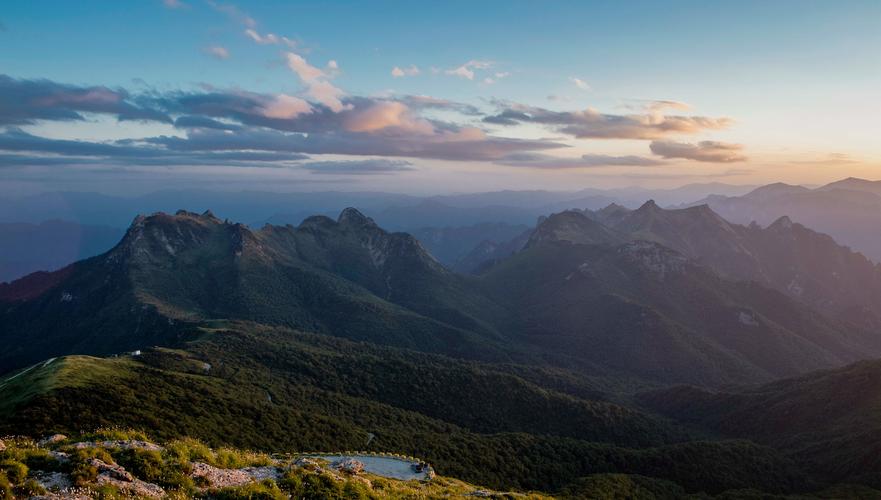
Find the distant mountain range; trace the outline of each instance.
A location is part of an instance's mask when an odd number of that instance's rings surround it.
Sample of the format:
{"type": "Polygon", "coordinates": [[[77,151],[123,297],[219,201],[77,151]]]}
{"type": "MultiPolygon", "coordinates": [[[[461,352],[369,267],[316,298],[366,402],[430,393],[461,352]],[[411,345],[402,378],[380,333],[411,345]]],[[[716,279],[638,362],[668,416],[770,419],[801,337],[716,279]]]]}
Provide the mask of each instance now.
{"type": "Polygon", "coordinates": [[[727,196],[713,195],[688,205],[706,204],[726,219],[735,223],[748,224],[753,221],[761,225],[767,225],[784,215],[814,230],[830,235],[838,242],[864,254],[875,262],[881,262],[881,181],[869,181],[852,177],[813,189],[779,183],[761,187],[741,196],[727,196]]]}
{"type": "MultiPolygon", "coordinates": [[[[620,205],[562,211],[538,219],[534,227],[499,224],[421,229],[421,240],[406,232],[390,232],[356,208],[345,208],[336,217],[308,216],[298,224],[249,226],[217,217],[211,211],[137,216],[112,249],[52,272],[38,272],[0,286],[0,432],[42,433],[108,426],[148,428],[163,438],[190,434],[213,444],[266,449],[359,449],[370,435],[376,451],[398,451],[426,457],[440,472],[497,488],[583,491],[603,474],[681,494],[713,494],[751,489],[758,495],[814,493],[835,484],[836,494],[881,487],[872,451],[879,438],[872,424],[881,383],[871,358],[881,357],[881,272],[875,264],[830,238],[782,216],[766,226],[733,224],[706,205],[667,210],[650,200],[633,209],[620,205]],[[473,274],[452,271],[426,249],[433,245],[449,264],[473,274]],[[806,413],[787,428],[786,418],[801,409],[806,413]]],[[[771,187],[755,196],[776,197],[771,187]]]]}
{"type": "Polygon", "coordinates": [[[474,359],[545,363],[586,373],[619,373],[652,381],[697,383],[712,386],[739,381],[761,381],[852,361],[881,351],[881,337],[830,316],[820,315],[773,289],[740,280],[735,266],[725,279],[687,259],[704,256],[695,250],[727,248],[716,233],[733,229],[706,207],[667,212],[649,203],[622,219],[615,227],[632,229],[631,235],[576,212],[564,212],[545,219],[531,234],[523,250],[494,266],[478,279],[449,272],[407,233],[388,233],[355,209],[345,209],[336,221],[323,216],[310,217],[297,227],[265,226],[258,230],[220,220],[209,212],[139,217],[112,251],[53,273],[39,273],[0,287],[0,298],[9,304],[0,322],[8,336],[27,335],[32,341],[22,344],[5,337],[7,348],[0,350],[0,364],[22,365],[44,357],[75,352],[105,354],[180,340],[188,325],[215,319],[243,320],[283,326],[383,344],[474,359]],[[674,226],[689,228],[688,239],[672,239],[674,226]],[[673,226],[655,223],[672,217],[673,226]],[[689,253],[677,252],[687,240],[689,253]],[[650,338],[657,349],[644,348],[650,338]]]}

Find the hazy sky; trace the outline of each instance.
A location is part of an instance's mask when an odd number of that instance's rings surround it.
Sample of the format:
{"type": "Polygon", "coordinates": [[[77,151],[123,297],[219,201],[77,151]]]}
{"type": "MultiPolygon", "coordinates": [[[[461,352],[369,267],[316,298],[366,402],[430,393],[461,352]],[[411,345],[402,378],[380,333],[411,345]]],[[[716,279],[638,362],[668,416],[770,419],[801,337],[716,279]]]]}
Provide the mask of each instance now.
{"type": "Polygon", "coordinates": [[[643,2],[472,2],[218,2],[201,0],[5,2],[0,9],[0,176],[3,193],[61,189],[110,192],[134,192],[194,186],[221,189],[324,190],[375,190],[428,193],[534,188],[573,189],[586,187],[671,186],[694,182],[753,184],[777,181],[817,184],[849,176],[881,179],[881,1],[643,2]]]}

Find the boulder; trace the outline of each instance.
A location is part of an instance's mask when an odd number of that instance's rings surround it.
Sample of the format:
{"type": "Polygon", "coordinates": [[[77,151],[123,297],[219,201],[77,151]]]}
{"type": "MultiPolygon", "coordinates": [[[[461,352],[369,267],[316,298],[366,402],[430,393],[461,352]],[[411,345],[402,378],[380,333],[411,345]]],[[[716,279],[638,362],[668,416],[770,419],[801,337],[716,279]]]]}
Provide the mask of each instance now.
{"type": "Polygon", "coordinates": [[[62,434],[54,434],[43,439],[39,441],[38,445],[42,447],[51,445],[59,443],[67,439],[67,436],[62,434]]]}
{"type": "Polygon", "coordinates": [[[135,478],[122,467],[116,464],[108,464],[98,459],[93,458],[89,460],[89,464],[97,469],[99,475],[106,475],[113,479],[125,482],[132,482],[135,478]]]}
{"type": "Polygon", "coordinates": [[[212,488],[219,488],[240,486],[251,482],[252,478],[246,471],[237,469],[222,469],[200,462],[194,462],[191,474],[193,478],[199,478],[212,488]]]}
{"type": "Polygon", "coordinates": [[[333,467],[340,471],[348,474],[355,475],[363,472],[364,468],[364,464],[361,462],[352,458],[345,458],[334,463],[333,467]]]}
{"type": "Polygon", "coordinates": [[[301,457],[294,461],[293,465],[299,467],[312,471],[317,471],[321,469],[321,464],[317,461],[313,459],[305,457],[301,457]]]}

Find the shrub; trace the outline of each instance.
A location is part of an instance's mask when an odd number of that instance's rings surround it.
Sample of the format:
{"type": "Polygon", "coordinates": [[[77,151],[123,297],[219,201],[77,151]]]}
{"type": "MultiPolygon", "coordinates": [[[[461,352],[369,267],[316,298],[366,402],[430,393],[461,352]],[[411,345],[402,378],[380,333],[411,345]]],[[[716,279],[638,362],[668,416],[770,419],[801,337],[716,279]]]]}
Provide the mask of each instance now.
{"type": "Polygon", "coordinates": [[[75,465],[70,475],[72,482],[79,487],[84,487],[86,486],[97,478],[98,472],[97,468],[84,462],[75,465]]]}
{"type": "Polygon", "coordinates": [[[35,480],[30,478],[21,485],[15,488],[15,492],[19,498],[28,498],[46,494],[46,489],[35,480]]]}
{"type": "Polygon", "coordinates": [[[287,495],[281,491],[274,481],[270,480],[266,480],[258,483],[251,483],[244,486],[232,488],[223,488],[212,496],[218,500],[284,500],[289,499],[287,495]]]}
{"type": "Polygon", "coordinates": [[[80,437],[83,440],[95,441],[112,440],[127,441],[131,440],[148,441],[151,439],[142,431],[129,428],[103,427],[98,429],[94,433],[86,434],[80,437]]]}
{"type": "Polygon", "coordinates": [[[48,450],[42,449],[19,449],[17,455],[17,460],[27,465],[29,469],[53,472],[58,472],[64,469],[63,464],[57,459],[49,454],[48,450]]]}
{"type": "Polygon", "coordinates": [[[157,482],[162,476],[166,467],[160,452],[151,450],[130,449],[116,452],[113,455],[117,463],[122,466],[129,472],[135,476],[146,481],[153,482],[157,482]]]}
{"type": "Polygon", "coordinates": [[[345,499],[354,500],[362,500],[376,498],[369,490],[366,485],[360,482],[350,480],[346,482],[343,487],[342,494],[345,499]]]}
{"type": "Polygon", "coordinates": [[[18,461],[10,459],[0,461],[0,467],[9,481],[10,482],[15,485],[21,484],[26,480],[28,473],[28,467],[24,464],[18,461]]]}
{"type": "Polygon", "coordinates": [[[170,442],[166,446],[166,453],[177,460],[184,462],[197,461],[209,463],[214,462],[214,455],[208,446],[192,438],[185,438],[170,442]]]}
{"type": "Polygon", "coordinates": [[[93,490],[93,497],[99,500],[123,500],[127,498],[127,496],[121,492],[118,488],[112,485],[108,484],[104,484],[93,490]]]}
{"type": "Polygon", "coordinates": [[[13,500],[14,498],[12,486],[4,473],[0,471],[0,500],[13,500]]]}
{"type": "Polygon", "coordinates": [[[309,500],[318,499],[339,500],[343,498],[341,485],[328,475],[322,474],[308,474],[303,479],[300,490],[291,492],[293,497],[302,498],[309,500]]]}
{"type": "Polygon", "coordinates": [[[92,458],[97,459],[109,464],[115,463],[111,454],[105,449],[97,447],[90,448],[73,449],[70,453],[70,458],[73,463],[85,462],[92,458]]]}

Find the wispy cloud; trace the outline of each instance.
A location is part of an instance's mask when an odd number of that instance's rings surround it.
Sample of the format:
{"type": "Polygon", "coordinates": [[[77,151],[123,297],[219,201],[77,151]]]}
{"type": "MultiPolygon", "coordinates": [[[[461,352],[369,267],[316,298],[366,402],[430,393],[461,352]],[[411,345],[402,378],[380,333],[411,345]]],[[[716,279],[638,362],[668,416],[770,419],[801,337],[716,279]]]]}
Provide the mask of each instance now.
{"type": "Polygon", "coordinates": [[[626,115],[604,114],[592,108],[575,111],[554,111],[537,107],[514,103],[496,102],[501,109],[498,113],[484,118],[484,122],[499,125],[514,125],[525,123],[545,125],[561,133],[568,134],[576,138],[611,139],[635,139],[648,140],[661,139],[671,135],[693,134],[706,130],[715,130],[727,128],[733,121],[728,118],[715,118],[700,116],[666,115],[659,112],[626,115]]]}
{"type": "Polygon", "coordinates": [[[257,25],[257,21],[233,5],[220,3],[213,0],[206,0],[209,5],[217,11],[222,13],[235,22],[243,25],[249,28],[255,28],[257,25]]]}
{"type": "Polygon", "coordinates": [[[230,54],[228,50],[224,47],[220,46],[212,46],[205,49],[205,53],[217,59],[225,60],[229,58],[230,54]]]}
{"type": "Polygon", "coordinates": [[[475,78],[475,70],[484,70],[492,67],[493,63],[489,61],[471,60],[462,65],[445,71],[446,74],[472,80],[475,78]]]}
{"type": "Polygon", "coordinates": [[[393,174],[415,170],[411,162],[403,160],[373,159],[364,159],[366,160],[344,161],[331,161],[309,162],[301,164],[301,168],[311,171],[314,174],[337,175],[372,175],[393,174]]]}
{"type": "Polygon", "coordinates": [[[571,169],[605,167],[647,167],[663,165],[663,162],[649,158],[637,156],[617,156],[597,154],[586,154],[576,158],[564,158],[535,153],[518,153],[510,155],[494,163],[508,166],[523,167],[552,170],[557,169],[571,169]]]}
{"type": "Polygon", "coordinates": [[[512,74],[509,72],[497,72],[490,76],[484,78],[483,83],[488,84],[486,85],[491,85],[497,82],[502,79],[509,77],[512,74]]]}
{"type": "Polygon", "coordinates": [[[669,141],[654,141],[649,145],[652,153],[668,159],[684,159],[702,162],[719,163],[744,162],[748,158],[742,154],[743,145],[711,141],[702,141],[695,144],[669,141]]]}
{"type": "Polygon", "coordinates": [[[170,9],[179,9],[184,8],[189,6],[180,0],[163,0],[163,5],[170,9]]]}
{"type": "Polygon", "coordinates": [[[244,31],[245,36],[258,44],[265,45],[279,45],[283,44],[291,48],[297,47],[296,41],[284,36],[280,36],[272,33],[261,34],[253,28],[249,28],[244,31]]]}
{"type": "Polygon", "coordinates": [[[823,157],[812,160],[794,160],[789,163],[801,165],[819,165],[817,166],[827,165],[831,166],[838,165],[844,165],[861,163],[860,161],[853,158],[849,155],[844,153],[830,153],[823,157]]]}
{"type": "Polygon", "coordinates": [[[572,83],[580,90],[587,91],[591,90],[590,86],[585,80],[575,77],[570,77],[569,80],[572,83]]]}
{"type": "Polygon", "coordinates": [[[391,70],[391,76],[395,77],[395,78],[416,76],[420,74],[420,70],[416,65],[411,65],[411,66],[403,68],[396,66],[391,70]]]}

